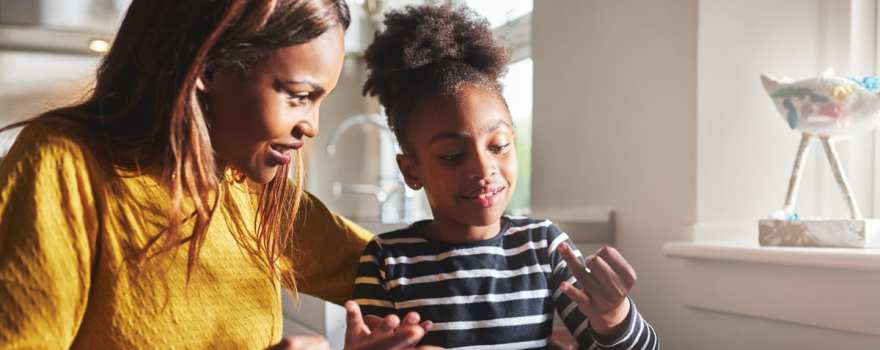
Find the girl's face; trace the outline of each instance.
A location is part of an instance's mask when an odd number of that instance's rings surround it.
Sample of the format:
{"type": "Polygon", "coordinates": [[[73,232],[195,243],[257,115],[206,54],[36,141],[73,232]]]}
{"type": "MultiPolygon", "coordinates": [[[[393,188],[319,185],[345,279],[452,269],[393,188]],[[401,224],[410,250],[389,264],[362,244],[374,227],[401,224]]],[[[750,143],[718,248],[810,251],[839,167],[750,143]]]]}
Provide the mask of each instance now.
{"type": "Polygon", "coordinates": [[[336,26],[309,42],[279,49],[256,64],[245,74],[232,70],[218,70],[199,84],[206,97],[206,111],[213,148],[220,159],[243,171],[251,180],[265,184],[274,178],[279,166],[292,161],[292,152],[302,147],[305,137],[313,138],[318,134],[320,104],[335,87],[341,72],[344,56],[344,32],[341,26],[336,26]]]}
{"type": "Polygon", "coordinates": [[[445,225],[464,226],[487,226],[497,223],[510,200],[516,184],[517,166],[513,127],[508,109],[497,93],[477,87],[465,86],[453,97],[439,97],[431,99],[415,111],[412,123],[407,128],[405,137],[412,154],[398,156],[398,163],[409,184],[423,186],[432,209],[435,221],[442,221],[445,225]]]}

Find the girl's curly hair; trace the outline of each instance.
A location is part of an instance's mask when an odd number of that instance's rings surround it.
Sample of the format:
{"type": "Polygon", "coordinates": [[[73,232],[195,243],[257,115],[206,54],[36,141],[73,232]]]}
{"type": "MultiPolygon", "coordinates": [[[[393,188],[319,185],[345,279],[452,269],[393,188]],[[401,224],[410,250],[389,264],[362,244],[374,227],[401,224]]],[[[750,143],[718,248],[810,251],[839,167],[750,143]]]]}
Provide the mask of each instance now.
{"type": "Polygon", "coordinates": [[[376,34],[374,41],[367,49],[365,55],[369,74],[363,89],[364,95],[377,96],[388,117],[388,124],[406,151],[403,133],[414,109],[431,96],[455,94],[462,85],[475,85],[501,94],[501,86],[498,79],[505,74],[510,58],[509,49],[496,40],[487,20],[466,7],[444,6],[408,6],[403,9],[389,12],[384,19],[385,30],[376,34]]]}

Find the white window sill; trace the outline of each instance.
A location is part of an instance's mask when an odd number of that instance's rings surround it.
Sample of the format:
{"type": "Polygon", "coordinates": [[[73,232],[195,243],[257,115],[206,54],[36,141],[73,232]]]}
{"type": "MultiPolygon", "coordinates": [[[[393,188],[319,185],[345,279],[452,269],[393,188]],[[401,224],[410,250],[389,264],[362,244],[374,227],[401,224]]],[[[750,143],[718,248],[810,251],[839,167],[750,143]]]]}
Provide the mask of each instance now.
{"type": "Polygon", "coordinates": [[[880,249],[834,248],[792,247],[761,247],[757,243],[743,242],[671,242],[664,245],[664,253],[670,257],[690,259],[780,265],[803,267],[842,269],[861,271],[880,271],[880,249]]]}
{"type": "Polygon", "coordinates": [[[664,245],[665,255],[679,259],[685,307],[695,310],[768,320],[847,333],[853,333],[880,338],[880,299],[876,296],[880,287],[880,249],[811,248],[761,247],[756,243],[718,242],[675,242],[664,245]]]}

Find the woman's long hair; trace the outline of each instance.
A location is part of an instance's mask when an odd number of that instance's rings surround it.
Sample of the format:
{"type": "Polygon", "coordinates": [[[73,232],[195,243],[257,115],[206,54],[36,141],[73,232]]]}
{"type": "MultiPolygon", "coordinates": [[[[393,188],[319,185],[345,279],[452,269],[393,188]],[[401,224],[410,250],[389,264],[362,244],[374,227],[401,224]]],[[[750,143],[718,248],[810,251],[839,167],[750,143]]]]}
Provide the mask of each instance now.
{"type": "MultiPolygon", "coordinates": [[[[194,268],[219,196],[222,169],[217,169],[209,135],[209,128],[196,86],[197,79],[220,69],[234,69],[246,73],[250,66],[279,48],[310,41],[337,25],[347,28],[350,22],[349,10],[344,0],[134,0],[128,10],[112,46],[98,68],[94,90],[84,102],[50,111],[31,120],[10,125],[6,129],[44,118],[60,118],[73,121],[106,140],[106,150],[114,166],[138,171],[157,166],[162,169],[162,180],[169,190],[171,200],[167,227],[152,240],[138,259],[143,263],[152,244],[162,241],[157,254],[167,252],[184,243],[189,243],[188,277],[194,268]],[[194,220],[194,230],[188,235],[181,231],[184,220],[194,220]],[[183,213],[183,203],[190,199],[195,210],[191,213],[183,213]]],[[[263,187],[256,215],[257,246],[273,273],[277,274],[276,262],[286,249],[290,249],[295,215],[302,195],[302,163],[297,152],[295,184],[287,182],[288,166],[282,167],[274,179],[263,187]]]]}

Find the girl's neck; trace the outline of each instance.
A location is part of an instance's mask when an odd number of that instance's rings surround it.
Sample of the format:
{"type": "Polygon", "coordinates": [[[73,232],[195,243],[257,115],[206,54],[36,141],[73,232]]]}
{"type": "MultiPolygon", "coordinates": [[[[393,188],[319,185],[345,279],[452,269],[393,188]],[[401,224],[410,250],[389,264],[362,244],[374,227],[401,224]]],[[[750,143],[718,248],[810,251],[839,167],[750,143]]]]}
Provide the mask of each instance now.
{"type": "Polygon", "coordinates": [[[466,243],[487,240],[492,238],[499,234],[501,229],[501,219],[495,222],[486,226],[477,226],[459,223],[453,221],[434,218],[427,226],[425,234],[431,239],[451,243],[466,243]]]}

